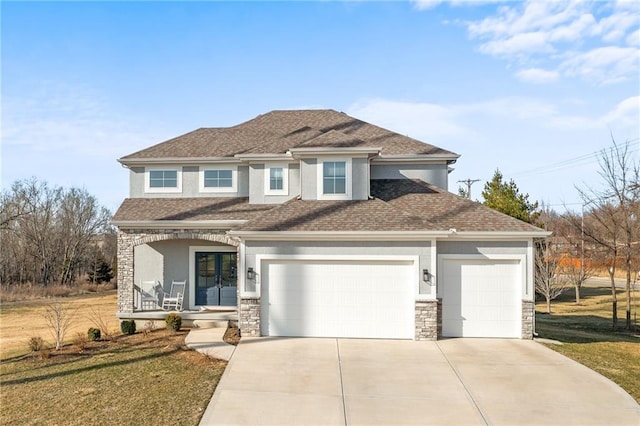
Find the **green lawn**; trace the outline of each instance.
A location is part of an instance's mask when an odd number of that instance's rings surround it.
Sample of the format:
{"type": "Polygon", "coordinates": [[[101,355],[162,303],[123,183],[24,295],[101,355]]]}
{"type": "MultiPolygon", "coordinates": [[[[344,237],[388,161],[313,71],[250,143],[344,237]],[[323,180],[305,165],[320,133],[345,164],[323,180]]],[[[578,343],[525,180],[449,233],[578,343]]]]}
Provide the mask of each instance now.
{"type": "Polygon", "coordinates": [[[81,351],[79,347],[69,346],[58,352],[52,350],[49,359],[36,354],[2,360],[0,364],[0,424],[131,425],[149,424],[160,425],[197,425],[226,366],[226,362],[209,358],[185,347],[184,338],[187,332],[173,333],[166,330],[158,330],[146,335],[120,336],[114,341],[93,343],[81,351]]]}
{"type": "MultiPolygon", "coordinates": [[[[581,305],[574,305],[574,290],[567,291],[552,303],[552,315],[541,313],[545,310],[544,302],[538,302],[536,316],[536,330],[540,337],[551,339],[563,342],[563,345],[549,345],[549,347],[577,361],[607,377],[621,386],[640,403],[640,334],[621,330],[612,331],[611,294],[609,288],[602,288],[583,288],[581,292],[581,305]]],[[[625,324],[624,295],[621,290],[618,294],[618,307],[619,329],[625,324]]]]}

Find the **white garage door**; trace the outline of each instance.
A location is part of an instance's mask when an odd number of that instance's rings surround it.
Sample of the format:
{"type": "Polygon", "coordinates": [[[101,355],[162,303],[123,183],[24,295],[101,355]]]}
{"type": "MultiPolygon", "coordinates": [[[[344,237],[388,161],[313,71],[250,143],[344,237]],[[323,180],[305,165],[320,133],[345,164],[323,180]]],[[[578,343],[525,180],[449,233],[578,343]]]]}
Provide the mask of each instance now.
{"type": "Polygon", "coordinates": [[[440,270],[442,301],[442,335],[452,337],[502,337],[517,338],[521,337],[521,304],[522,268],[519,260],[494,260],[444,259],[440,265],[440,270]]]}
{"type": "Polygon", "coordinates": [[[414,339],[414,303],[413,284],[416,280],[412,261],[310,261],[262,260],[262,335],[281,336],[331,337],[414,339]]]}

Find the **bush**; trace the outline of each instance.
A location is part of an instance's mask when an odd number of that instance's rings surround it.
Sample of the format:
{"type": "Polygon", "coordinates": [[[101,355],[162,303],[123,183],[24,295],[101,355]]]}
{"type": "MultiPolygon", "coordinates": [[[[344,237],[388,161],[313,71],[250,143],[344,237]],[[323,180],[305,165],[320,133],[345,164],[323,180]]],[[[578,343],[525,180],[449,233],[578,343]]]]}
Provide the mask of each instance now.
{"type": "Polygon", "coordinates": [[[101,337],[101,333],[100,329],[92,327],[91,326],[88,330],[87,335],[88,340],[92,341],[96,341],[100,339],[101,337]]]}
{"type": "Polygon", "coordinates": [[[123,320],[120,325],[121,326],[121,330],[123,334],[131,335],[135,333],[136,331],[136,325],[134,320],[123,320]]]}
{"type": "Polygon", "coordinates": [[[173,313],[171,313],[167,315],[166,320],[166,327],[171,330],[176,331],[180,330],[182,321],[182,317],[180,315],[173,313]]]}
{"type": "Polygon", "coordinates": [[[73,342],[74,347],[81,353],[84,351],[87,345],[88,341],[88,337],[82,333],[81,332],[77,332],[73,342]]]}
{"type": "Polygon", "coordinates": [[[28,343],[29,347],[32,352],[37,352],[44,348],[44,341],[41,337],[37,336],[38,337],[31,337],[28,343]]]}

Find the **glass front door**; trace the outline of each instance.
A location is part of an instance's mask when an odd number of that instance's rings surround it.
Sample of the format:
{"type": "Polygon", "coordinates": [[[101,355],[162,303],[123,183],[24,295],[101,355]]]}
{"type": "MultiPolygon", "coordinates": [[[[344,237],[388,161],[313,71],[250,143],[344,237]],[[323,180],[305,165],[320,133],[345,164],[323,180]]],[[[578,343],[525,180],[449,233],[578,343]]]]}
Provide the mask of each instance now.
{"type": "Polygon", "coordinates": [[[236,296],[237,288],[237,258],[236,253],[216,252],[195,252],[196,290],[195,305],[218,306],[237,306],[236,296]]]}

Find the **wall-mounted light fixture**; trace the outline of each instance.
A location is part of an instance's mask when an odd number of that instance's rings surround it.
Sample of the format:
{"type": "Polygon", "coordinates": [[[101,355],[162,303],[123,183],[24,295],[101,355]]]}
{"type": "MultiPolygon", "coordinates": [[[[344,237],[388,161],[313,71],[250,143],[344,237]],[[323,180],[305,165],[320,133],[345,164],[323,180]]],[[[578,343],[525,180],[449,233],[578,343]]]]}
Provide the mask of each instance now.
{"type": "Polygon", "coordinates": [[[247,271],[247,279],[250,280],[254,280],[255,278],[255,272],[253,268],[254,267],[249,267],[247,271]]]}
{"type": "Polygon", "coordinates": [[[432,281],[431,280],[431,276],[428,269],[423,269],[423,281],[428,282],[432,281]]]}

